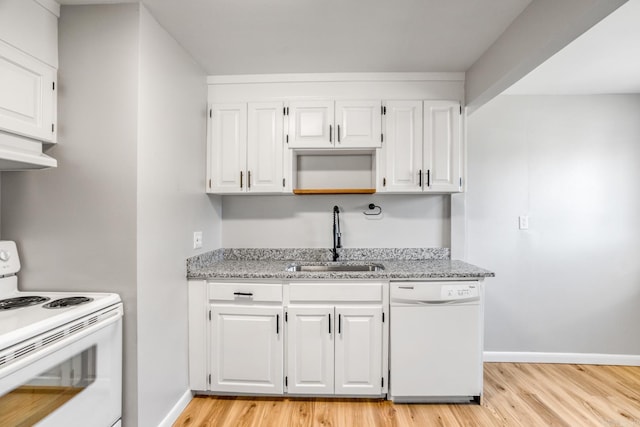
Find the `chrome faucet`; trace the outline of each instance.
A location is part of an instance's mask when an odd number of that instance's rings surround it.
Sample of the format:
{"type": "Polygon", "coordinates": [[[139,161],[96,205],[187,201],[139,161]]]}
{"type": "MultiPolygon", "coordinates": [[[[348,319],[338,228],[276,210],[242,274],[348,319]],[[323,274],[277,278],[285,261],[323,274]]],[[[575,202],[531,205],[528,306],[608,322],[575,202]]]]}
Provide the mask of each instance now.
{"type": "Polygon", "coordinates": [[[338,206],[334,206],[333,211],[333,250],[332,248],[333,261],[335,262],[339,256],[337,250],[337,249],[342,247],[341,244],[341,237],[339,215],[340,211],[338,206]]]}

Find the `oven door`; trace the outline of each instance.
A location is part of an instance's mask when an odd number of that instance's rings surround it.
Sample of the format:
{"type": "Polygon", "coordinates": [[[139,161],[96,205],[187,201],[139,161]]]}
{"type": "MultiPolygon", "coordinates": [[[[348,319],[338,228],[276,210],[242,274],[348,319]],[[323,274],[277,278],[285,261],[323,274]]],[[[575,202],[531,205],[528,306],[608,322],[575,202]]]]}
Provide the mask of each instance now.
{"type": "Polygon", "coordinates": [[[122,397],[122,305],[118,305],[70,323],[33,339],[23,342],[11,349],[11,353],[3,352],[4,364],[0,364],[0,426],[37,426],[41,427],[82,426],[108,427],[118,423],[121,417],[122,397]]]}

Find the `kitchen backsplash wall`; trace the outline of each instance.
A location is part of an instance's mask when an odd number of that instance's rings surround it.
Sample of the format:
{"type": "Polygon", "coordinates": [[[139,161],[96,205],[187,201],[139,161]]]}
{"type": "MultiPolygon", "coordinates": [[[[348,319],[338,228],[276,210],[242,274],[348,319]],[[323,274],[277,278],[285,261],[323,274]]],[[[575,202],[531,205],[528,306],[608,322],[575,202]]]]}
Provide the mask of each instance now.
{"type": "Polygon", "coordinates": [[[222,206],[222,248],[323,248],[332,246],[332,212],[334,204],[339,206],[343,248],[450,247],[450,197],[445,195],[315,195],[311,196],[224,196],[222,206]],[[370,202],[380,206],[383,212],[379,215],[366,215],[362,212],[375,213],[367,208],[370,202]]]}

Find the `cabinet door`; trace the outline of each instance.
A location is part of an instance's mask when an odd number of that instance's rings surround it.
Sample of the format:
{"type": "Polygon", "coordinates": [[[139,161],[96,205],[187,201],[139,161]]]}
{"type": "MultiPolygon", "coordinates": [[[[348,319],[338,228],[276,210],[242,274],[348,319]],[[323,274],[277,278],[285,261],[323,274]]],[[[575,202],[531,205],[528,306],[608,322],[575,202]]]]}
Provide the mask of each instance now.
{"type": "Polygon", "coordinates": [[[283,374],[282,307],[260,307],[220,306],[212,305],[211,348],[211,380],[210,391],[279,394],[283,392],[283,374]]]}
{"type": "Polygon", "coordinates": [[[336,123],[335,146],[347,148],[377,148],[381,146],[381,101],[336,101],[335,105],[336,111],[336,123]]]}
{"type": "Polygon", "coordinates": [[[283,192],[283,105],[280,101],[270,103],[248,103],[248,133],[247,156],[247,181],[246,186],[248,192],[283,192]]]}
{"type": "Polygon", "coordinates": [[[247,114],[246,104],[236,104],[212,105],[211,110],[211,119],[210,119],[208,160],[209,178],[207,187],[209,192],[218,193],[235,193],[245,191],[246,185],[247,114]]]}
{"type": "Polygon", "coordinates": [[[289,148],[331,148],[334,144],[333,128],[334,114],[334,101],[296,101],[289,103],[289,148]]]}
{"type": "Polygon", "coordinates": [[[48,142],[56,142],[55,124],[56,116],[56,103],[55,90],[56,70],[32,57],[5,43],[0,40],[0,95],[0,130],[48,142]]]}
{"type": "Polygon", "coordinates": [[[333,337],[335,322],[333,306],[310,306],[300,307],[290,306],[287,310],[288,314],[287,327],[287,360],[288,394],[334,394],[334,346],[333,337]]]}
{"type": "Polygon", "coordinates": [[[336,307],[337,325],[337,331],[335,341],[335,393],[349,395],[380,395],[382,391],[382,307],[336,307]]]}
{"type": "Polygon", "coordinates": [[[442,192],[454,192],[461,191],[461,113],[460,104],[456,101],[424,101],[424,145],[425,191],[442,192]]]}
{"type": "Polygon", "coordinates": [[[380,173],[378,177],[378,191],[387,192],[422,192],[422,163],[423,159],[422,142],[422,101],[386,101],[385,129],[386,140],[382,145],[380,167],[380,173]]]}

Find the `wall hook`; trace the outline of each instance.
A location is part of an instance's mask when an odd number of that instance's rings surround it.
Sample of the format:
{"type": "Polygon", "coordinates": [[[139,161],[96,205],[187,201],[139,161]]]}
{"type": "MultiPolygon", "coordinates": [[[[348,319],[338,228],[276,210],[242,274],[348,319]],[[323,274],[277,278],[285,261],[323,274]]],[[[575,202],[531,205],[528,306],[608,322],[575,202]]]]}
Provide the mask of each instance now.
{"type": "Polygon", "coordinates": [[[382,208],[372,203],[368,205],[368,208],[371,210],[378,210],[371,213],[364,211],[363,213],[364,215],[373,216],[380,215],[382,212],[382,208]]]}

